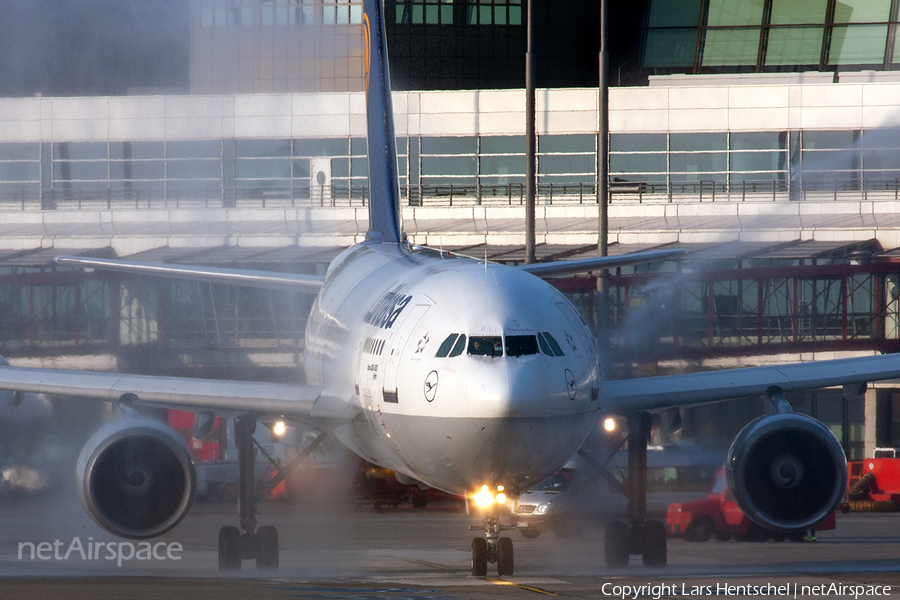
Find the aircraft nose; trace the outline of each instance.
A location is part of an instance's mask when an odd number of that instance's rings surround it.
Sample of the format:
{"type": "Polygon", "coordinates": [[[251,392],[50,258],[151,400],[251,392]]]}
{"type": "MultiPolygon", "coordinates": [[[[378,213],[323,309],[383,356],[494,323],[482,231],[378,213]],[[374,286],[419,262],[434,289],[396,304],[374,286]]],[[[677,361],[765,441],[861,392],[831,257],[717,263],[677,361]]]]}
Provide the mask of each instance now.
{"type": "Polygon", "coordinates": [[[506,363],[498,361],[492,364],[484,364],[474,372],[470,378],[466,396],[468,412],[470,416],[484,418],[503,417],[507,415],[510,402],[510,389],[506,363]]]}
{"type": "Polygon", "coordinates": [[[467,395],[467,403],[470,416],[487,417],[498,417],[502,416],[519,417],[543,416],[545,412],[546,398],[543,381],[540,376],[540,370],[526,363],[499,361],[497,363],[483,366],[474,373],[470,380],[467,395]]]}
{"type": "Polygon", "coordinates": [[[508,364],[508,376],[510,396],[509,409],[509,417],[540,417],[545,415],[545,411],[547,399],[545,384],[542,378],[540,369],[531,361],[513,361],[508,364]]]}

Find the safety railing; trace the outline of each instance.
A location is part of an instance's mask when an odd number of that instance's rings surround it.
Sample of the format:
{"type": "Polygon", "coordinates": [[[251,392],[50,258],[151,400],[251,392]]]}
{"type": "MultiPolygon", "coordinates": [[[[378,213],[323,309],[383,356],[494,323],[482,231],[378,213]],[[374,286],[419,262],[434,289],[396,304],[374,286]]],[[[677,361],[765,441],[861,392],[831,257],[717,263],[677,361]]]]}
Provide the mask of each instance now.
{"type": "MultiPolygon", "coordinates": [[[[366,207],[370,193],[367,185],[324,185],[320,186],[236,188],[223,191],[222,187],[167,190],[134,188],[122,190],[85,188],[43,191],[32,189],[0,191],[0,210],[109,209],[187,208],[320,207],[366,207]]],[[[630,181],[615,178],[609,185],[609,201],[614,204],[740,202],[839,201],[853,202],[889,200],[900,201],[900,179],[816,180],[766,180],[662,182],[630,181]]],[[[448,184],[408,185],[399,187],[401,204],[407,206],[520,206],[526,203],[526,189],[523,183],[491,184],[448,184]]],[[[536,202],[540,205],[588,205],[597,203],[596,184],[583,183],[540,183],[536,189],[536,202]]]]}

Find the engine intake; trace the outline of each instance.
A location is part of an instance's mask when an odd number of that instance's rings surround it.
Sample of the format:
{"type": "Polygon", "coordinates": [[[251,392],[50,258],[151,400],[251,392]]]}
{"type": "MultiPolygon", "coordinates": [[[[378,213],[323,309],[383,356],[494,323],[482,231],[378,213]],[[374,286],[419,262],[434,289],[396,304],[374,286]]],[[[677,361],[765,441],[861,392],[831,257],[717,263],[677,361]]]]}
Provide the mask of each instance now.
{"type": "Polygon", "coordinates": [[[726,465],[729,486],[737,503],[747,516],[758,524],[770,529],[788,532],[811,528],[826,518],[839,506],[846,489],[847,465],[842,447],[830,430],[820,422],[808,416],[794,413],[782,413],[760,417],[748,424],[736,437],[729,450],[726,465]]]}
{"type": "Polygon", "coordinates": [[[158,536],[174,528],[190,510],[196,490],[196,477],[190,453],[184,442],[173,430],[159,422],[146,419],[114,421],[105,426],[92,436],[79,455],[76,472],[79,497],[85,510],[102,527],[113,534],[130,539],[144,539],[158,536]]]}

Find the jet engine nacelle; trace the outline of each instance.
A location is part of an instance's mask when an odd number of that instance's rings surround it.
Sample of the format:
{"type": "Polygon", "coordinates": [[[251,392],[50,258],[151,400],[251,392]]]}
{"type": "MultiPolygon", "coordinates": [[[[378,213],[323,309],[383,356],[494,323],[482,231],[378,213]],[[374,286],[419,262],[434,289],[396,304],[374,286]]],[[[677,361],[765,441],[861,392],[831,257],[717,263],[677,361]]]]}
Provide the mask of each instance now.
{"type": "Polygon", "coordinates": [[[83,507],[98,524],[113,534],[130,539],[144,539],[158,536],[174,528],[187,513],[191,506],[196,492],[196,477],[190,453],[184,442],[173,430],[161,423],[147,419],[126,419],[109,423],[94,434],[80,453],[76,466],[77,488],[83,507]]]}
{"type": "Polygon", "coordinates": [[[736,437],[729,450],[726,465],[728,483],[737,503],[748,517],[760,525],[776,531],[795,531],[813,527],[827,517],[837,508],[845,493],[847,477],[847,463],[842,447],[830,430],[820,422],[808,416],[794,413],[782,413],[760,417],[748,424],[736,437]]]}

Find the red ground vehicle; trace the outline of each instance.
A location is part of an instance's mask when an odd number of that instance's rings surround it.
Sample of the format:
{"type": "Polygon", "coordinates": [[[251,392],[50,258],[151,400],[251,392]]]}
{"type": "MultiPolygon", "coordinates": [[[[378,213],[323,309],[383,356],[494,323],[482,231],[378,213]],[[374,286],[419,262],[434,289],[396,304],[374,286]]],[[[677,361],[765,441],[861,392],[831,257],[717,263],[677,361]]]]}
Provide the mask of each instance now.
{"type": "MultiPolygon", "coordinates": [[[[667,511],[666,527],[669,535],[682,535],[688,541],[706,542],[714,536],[718,539],[724,541],[732,538],[749,541],[782,540],[803,541],[806,537],[806,532],[802,531],[792,533],[778,532],[766,529],[751,521],[738,507],[728,488],[724,469],[717,472],[712,488],[706,499],[685,503],[671,503],[667,511]]],[[[829,530],[835,528],[835,516],[833,514],[817,526],[815,530],[829,530]]]]}
{"type": "MultiPolygon", "coordinates": [[[[848,493],[848,502],[845,508],[850,511],[857,512],[893,512],[900,509],[900,459],[894,457],[896,450],[890,449],[891,455],[857,461],[849,462],[848,493]]],[[[876,455],[887,453],[885,449],[876,449],[876,455]]]]}

